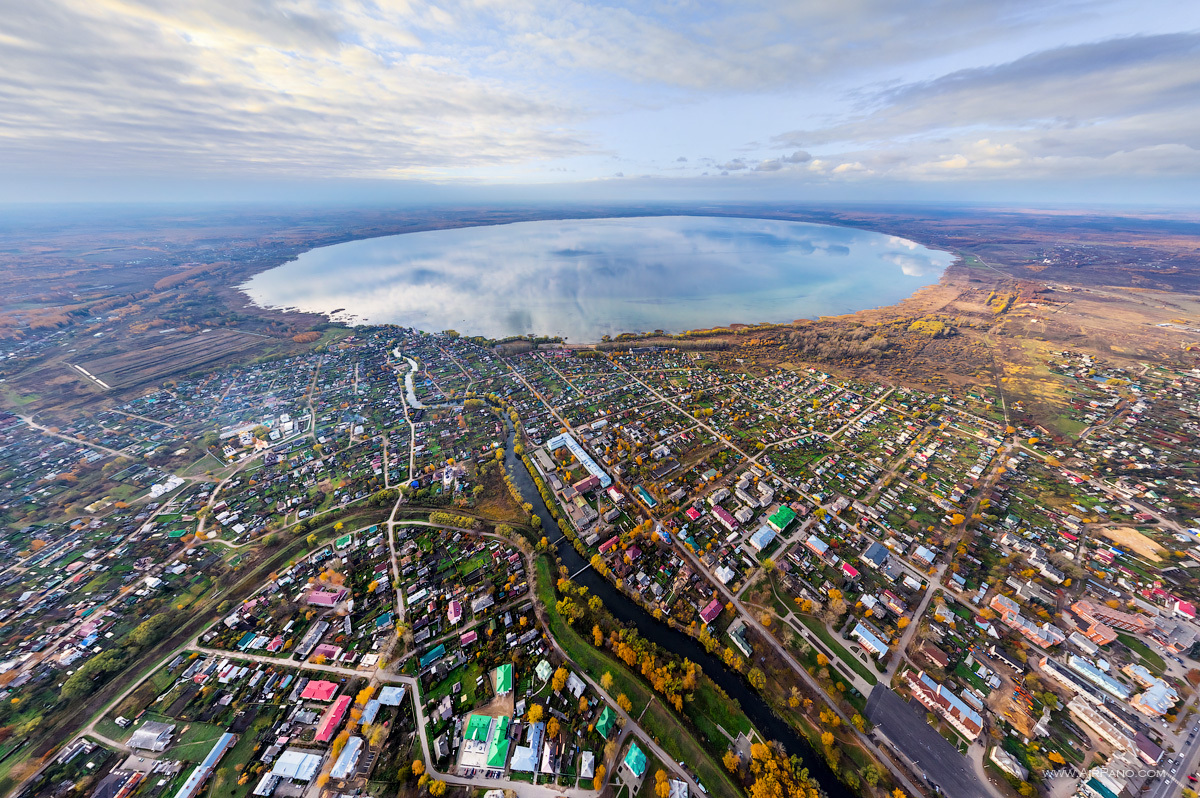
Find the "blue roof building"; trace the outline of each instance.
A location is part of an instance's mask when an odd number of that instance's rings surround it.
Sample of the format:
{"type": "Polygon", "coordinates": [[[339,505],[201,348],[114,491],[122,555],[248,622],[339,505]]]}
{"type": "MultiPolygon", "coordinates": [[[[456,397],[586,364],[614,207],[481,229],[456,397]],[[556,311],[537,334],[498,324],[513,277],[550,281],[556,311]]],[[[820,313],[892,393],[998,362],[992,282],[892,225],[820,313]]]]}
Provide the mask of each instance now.
{"type": "Polygon", "coordinates": [[[588,472],[599,480],[601,488],[607,488],[612,484],[612,480],[599,466],[575,439],[569,433],[563,433],[547,441],[545,446],[548,451],[554,451],[565,446],[585,468],[588,472]]]}
{"type": "Polygon", "coordinates": [[[749,538],[749,543],[756,551],[760,552],[767,548],[775,538],[777,534],[769,525],[764,524],[749,538]]]}

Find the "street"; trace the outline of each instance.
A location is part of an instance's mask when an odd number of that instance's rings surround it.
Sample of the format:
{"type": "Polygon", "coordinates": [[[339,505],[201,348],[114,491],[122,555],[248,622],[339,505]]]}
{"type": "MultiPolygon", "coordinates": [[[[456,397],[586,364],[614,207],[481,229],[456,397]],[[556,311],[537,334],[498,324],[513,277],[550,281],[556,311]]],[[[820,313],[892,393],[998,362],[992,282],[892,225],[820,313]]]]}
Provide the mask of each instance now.
{"type": "Polygon", "coordinates": [[[1191,786],[1187,776],[1195,772],[1200,754],[1200,733],[1196,732],[1200,724],[1194,723],[1185,740],[1183,748],[1176,755],[1165,755],[1156,767],[1162,772],[1161,776],[1151,782],[1150,790],[1145,794],[1148,798],[1173,798],[1181,793],[1183,788],[1191,786]]]}

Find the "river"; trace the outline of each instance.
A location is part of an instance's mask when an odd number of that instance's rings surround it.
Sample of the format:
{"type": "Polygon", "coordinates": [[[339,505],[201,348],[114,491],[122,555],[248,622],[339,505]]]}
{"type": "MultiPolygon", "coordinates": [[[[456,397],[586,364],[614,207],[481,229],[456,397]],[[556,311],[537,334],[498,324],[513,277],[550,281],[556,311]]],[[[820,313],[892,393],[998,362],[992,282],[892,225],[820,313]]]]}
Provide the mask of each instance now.
{"type": "Polygon", "coordinates": [[[408,362],[410,368],[404,377],[404,381],[406,393],[406,399],[410,407],[416,409],[427,409],[428,407],[417,398],[415,393],[414,376],[419,369],[418,363],[412,358],[402,354],[399,348],[393,349],[393,356],[397,359],[402,358],[408,362]]]}
{"type": "MultiPolygon", "coordinates": [[[[844,785],[829,768],[823,756],[772,711],[763,699],[751,689],[741,676],[728,670],[722,661],[709,653],[693,638],[656,619],[589,567],[573,579],[601,598],[609,611],[622,622],[637,628],[641,635],[664,649],[700,665],[708,676],[730,696],[739,702],[744,713],[759,731],[769,739],[781,742],[789,754],[798,756],[829,798],[852,798],[856,795],[844,785]]],[[[504,463],[525,500],[532,505],[548,535],[559,528],[551,515],[524,464],[514,453],[514,432],[510,423],[504,463]]],[[[564,536],[556,545],[559,558],[573,575],[589,565],[564,536]]]]}

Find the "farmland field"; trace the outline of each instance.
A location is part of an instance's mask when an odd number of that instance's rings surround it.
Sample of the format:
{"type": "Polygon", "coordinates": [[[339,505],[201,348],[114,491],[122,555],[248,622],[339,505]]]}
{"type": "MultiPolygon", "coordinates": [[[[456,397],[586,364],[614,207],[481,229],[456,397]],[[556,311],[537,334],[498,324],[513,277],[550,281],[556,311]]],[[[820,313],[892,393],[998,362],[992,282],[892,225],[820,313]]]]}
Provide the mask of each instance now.
{"type": "Polygon", "coordinates": [[[161,344],[122,352],[95,359],[69,364],[73,369],[106,389],[125,388],[211,363],[232,354],[239,353],[258,347],[267,340],[259,336],[227,330],[214,330],[193,335],[163,335],[161,344]]]}

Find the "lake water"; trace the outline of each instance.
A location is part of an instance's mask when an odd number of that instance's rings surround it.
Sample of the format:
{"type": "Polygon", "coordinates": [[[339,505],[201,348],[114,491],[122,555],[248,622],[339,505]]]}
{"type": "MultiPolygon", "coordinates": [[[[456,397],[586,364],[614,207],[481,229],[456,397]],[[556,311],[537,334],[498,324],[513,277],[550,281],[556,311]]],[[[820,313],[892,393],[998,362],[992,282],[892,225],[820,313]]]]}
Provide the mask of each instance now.
{"type": "Polygon", "coordinates": [[[937,281],[954,256],[894,236],[840,227],[774,220],[694,216],[608,219],[538,221],[422,232],[355,241],[311,250],[292,261],[253,277],[240,287],[258,305],[334,315],[335,319],[369,323],[392,323],[433,332],[449,329],[496,338],[532,333],[564,336],[574,342],[596,342],[605,334],[659,330],[673,332],[739,323],[785,322],[890,305],[937,281]]]}

